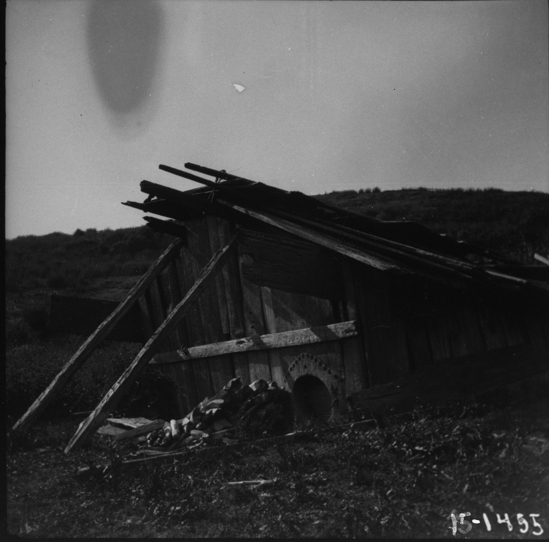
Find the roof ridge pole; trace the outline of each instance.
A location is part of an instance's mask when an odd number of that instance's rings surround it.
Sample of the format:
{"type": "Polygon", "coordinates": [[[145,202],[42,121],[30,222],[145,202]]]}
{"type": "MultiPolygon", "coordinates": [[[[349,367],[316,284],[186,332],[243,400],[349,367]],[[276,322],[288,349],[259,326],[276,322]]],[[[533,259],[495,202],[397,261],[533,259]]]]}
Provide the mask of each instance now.
{"type": "Polygon", "coordinates": [[[236,246],[237,231],[226,246],[216,252],[209,262],[203,269],[193,285],[184,297],[170,313],[141,350],[133,361],[103,398],[99,404],[87,419],[83,421],[65,449],[65,453],[69,452],[75,447],[85,442],[103,422],[118,403],[121,398],[128,390],[138,376],[146,367],[156,352],[157,347],[166,339],[175,328],[178,322],[185,316],[191,305],[212,282],[236,246]]]}
{"type": "Polygon", "coordinates": [[[13,427],[13,431],[20,431],[29,426],[47,406],[56,394],[60,391],[83,364],[99,344],[105,339],[115,326],[129,310],[149,285],[181,249],[184,243],[179,239],[172,243],[133,287],[125,298],[117,307],[98,327],[80,347],[77,351],[64,366],[46,389],[34,402],[13,427]]]}
{"type": "MultiPolygon", "coordinates": [[[[239,201],[243,202],[248,205],[257,206],[259,202],[257,199],[245,194],[240,191],[233,188],[222,183],[219,183],[202,178],[184,171],[161,164],[159,165],[159,169],[187,179],[191,180],[212,188],[215,192],[218,190],[228,195],[232,195],[239,198],[239,201]]],[[[251,180],[251,182],[255,185],[262,184],[251,180]]]]}
{"type": "Polygon", "coordinates": [[[187,162],[184,165],[187,169],[215,177],[219,179],[249,181],[247,182],[255,183],[256,181],[233,175],[228,173],[224,170],[217,170],[205,167],[187,162]]]}

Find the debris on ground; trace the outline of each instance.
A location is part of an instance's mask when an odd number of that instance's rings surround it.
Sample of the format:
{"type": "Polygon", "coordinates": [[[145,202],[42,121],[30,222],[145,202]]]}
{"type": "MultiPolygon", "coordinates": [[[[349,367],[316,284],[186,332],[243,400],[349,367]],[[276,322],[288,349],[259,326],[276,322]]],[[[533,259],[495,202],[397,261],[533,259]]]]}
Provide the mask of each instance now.
{"type": "Polygon", "coordinates": [[[220,392],[210,398],[206,398],[181,420],[156,420],[152,421],[144,418],[111,418],[107,420],[111,425],[101,427],[98,433],[116,435],[115,440],[137,437],[143,445],[144,451],[159,452],[166,452],[182,448],[192,449],[211,443],[231,445],[240,442],[244,433],[260,436],[281,435],[291,431],[293,426],[293,405],[291,394],[278,386],[276,382],[268,382],[262,379],[257,380],[249,385],[244,385],[238,377],[229,381],[220,392]],[[118,426],[127,427],[121,433],[118,426]]]}

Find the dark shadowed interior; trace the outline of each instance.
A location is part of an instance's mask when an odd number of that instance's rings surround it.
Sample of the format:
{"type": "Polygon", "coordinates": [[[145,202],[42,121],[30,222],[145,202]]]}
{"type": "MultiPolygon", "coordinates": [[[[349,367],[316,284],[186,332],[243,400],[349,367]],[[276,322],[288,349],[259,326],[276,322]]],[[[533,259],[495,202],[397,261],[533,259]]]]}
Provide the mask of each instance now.
{"type": "Polygon", "coordinates": [[[293,390],[296,420],[299,422],[314,421],[327,421],[330,417],[332,402],[331,394],[325,384],[317,377],[310,375],[303,375],[296,380],[293,390]]]}

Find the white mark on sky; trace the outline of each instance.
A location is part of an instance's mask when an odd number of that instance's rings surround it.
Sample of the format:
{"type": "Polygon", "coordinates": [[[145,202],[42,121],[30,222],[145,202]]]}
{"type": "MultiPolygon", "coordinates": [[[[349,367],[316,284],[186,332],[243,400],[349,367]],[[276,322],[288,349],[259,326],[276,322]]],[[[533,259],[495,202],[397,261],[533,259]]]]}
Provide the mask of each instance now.
{"type": "Polygon", "coordinates": [[[78,205],[78,198],[75,198],[75,199],[72,211],[71,212],[71,216],[74,216],[76,210],[78,205]]]}
{"type": "Polygon", "coordinates": [[[239,92],[243,92],[245,89],[245,87],[239,84],[233,84],[233,87],[239,92]]]}

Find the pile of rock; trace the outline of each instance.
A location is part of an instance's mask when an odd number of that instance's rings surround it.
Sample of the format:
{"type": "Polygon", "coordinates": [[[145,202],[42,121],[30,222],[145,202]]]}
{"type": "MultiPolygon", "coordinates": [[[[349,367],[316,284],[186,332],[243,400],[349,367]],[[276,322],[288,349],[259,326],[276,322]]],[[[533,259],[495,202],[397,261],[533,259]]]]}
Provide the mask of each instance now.
{"type": "Polygon", "coordinates": [[[243,384],[238,377],[228,382],[222,390],[211,398],[207,398],[194,408],[185,418],[164,423],[164,426],[149,433],[146,440],[148,447],[161,450],[172,450],[183,446],[193,448],[209,441],[220,439],[227,444],[238,442],[238,435],[247,432],[262,436],[281,434],[291,431],[293,423],[293,406],[291,394],[287,391],[278,387],[277,382],[270,382],[260,379],[249,385],[243,384]]]}

